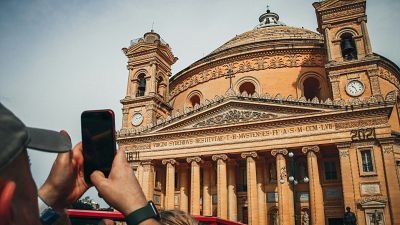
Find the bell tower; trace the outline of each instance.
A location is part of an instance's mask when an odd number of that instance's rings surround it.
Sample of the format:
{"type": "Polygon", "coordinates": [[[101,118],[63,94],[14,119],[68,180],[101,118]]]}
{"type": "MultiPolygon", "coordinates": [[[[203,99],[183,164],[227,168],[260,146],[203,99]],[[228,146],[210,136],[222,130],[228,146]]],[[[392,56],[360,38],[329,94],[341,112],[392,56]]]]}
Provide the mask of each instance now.
{"type": "Polygon", "coordinates": [[[122,104],[123,120],[122,129],[133,128],[143,128],[156,123],[158,119],[165,119],[170,113],[172,109],[168,102],[169,98],[169,78],[171,74],[171,66],[178,60],[173,54],[169,46],[160,36],[153,31],[147,33],[141,38],[132,40],[129,47],[121,49],[128,58],[128,63],[127,68],[129,72],[128,79],[127,89],[125,98],[120,101],[122,104]]]}
{"type": "Polygon", "coordinates": [[[316,11],[318,23],[318,31],[324,35],[328,61],[325,67],[331,83],[333,99],[335,100],[357,98],[366,98],[381,94],[378,76],[378,67],[377,62],[380,57],[373,55],[371,43],[367,29],[366,0],[327,0],[314,3],[313,5],[316,11]]]}

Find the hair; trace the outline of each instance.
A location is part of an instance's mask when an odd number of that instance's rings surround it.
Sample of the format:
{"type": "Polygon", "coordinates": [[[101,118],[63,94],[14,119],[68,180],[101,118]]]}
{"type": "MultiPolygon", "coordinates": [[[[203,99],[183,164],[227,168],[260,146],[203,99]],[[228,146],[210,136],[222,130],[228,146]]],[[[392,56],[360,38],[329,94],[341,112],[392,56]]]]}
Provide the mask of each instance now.
{"type": "Polygon", "coordinates": [[[168,210],[166,211],[161,211],[160,214],[160,220],[161,224],[166,225],[198,225],[198,222],[191,216],[189,214],[179,210],[168,210]]]}

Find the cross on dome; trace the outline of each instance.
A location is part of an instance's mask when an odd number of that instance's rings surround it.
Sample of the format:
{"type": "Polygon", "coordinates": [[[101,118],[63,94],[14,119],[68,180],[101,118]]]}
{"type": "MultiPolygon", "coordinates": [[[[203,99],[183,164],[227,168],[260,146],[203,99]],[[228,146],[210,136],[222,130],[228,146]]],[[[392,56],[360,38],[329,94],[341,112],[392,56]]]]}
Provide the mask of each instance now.
{"type": "Polygon", "coordinates": [[[279,21],[279,16],[277,13],[271,12],[270,7],[271,6],[267,5],[267,11],[260,16],[259,19],[260,24],[258,25],[257,25],[256,29],[259,28],[275,26],[285,26],[285,24],[279,21]]]}

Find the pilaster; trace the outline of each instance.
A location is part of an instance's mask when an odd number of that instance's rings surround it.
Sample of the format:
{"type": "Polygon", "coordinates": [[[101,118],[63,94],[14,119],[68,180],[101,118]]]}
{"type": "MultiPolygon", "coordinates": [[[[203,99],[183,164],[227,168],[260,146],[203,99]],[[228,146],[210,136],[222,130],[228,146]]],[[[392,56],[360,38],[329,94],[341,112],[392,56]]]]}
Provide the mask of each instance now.
{"type": "Polygon", "coordinates": [[[396,162],[394,152],[394,140],[388,139],[386,140],[380,140],[380,142],[382,153],[382,157],[384,161],[384,167],[386,182],[387,189],[388,193],[391,219],[392,224],[400,224],[400,182],[397,175],[396,170],[396,162]]]}
{"type": "MultiPolygon", "coordinates": [[[[343,198],[345,207],[349,207],[353,210],[356,210],[357,207],[355,198],[354,191],[355,186],[353,182],[352,167],[353,167],[350,158],[350,151],[351,143],[339,143],[341,144],[337,144],[338,152],[339,150],[340,167],[342,176],[342,180],[343,198]],[[346,174],[350,174],[346,176],[345,177],[346,174]]],[[[357,162],[352,162],[355,163],[357,162]]]]}
{"type": "Polygon", "coordinates": [[[247,181],[247,191],[248,211],[248,215],[249,213],[248,220],[250,225],[258,225],[260,221],[259,222],[258,205],[257,184],[256,162],[255,160],[258,156],[256,152],[246,152],[241,154],[242,158],[246,159],[247,181]]]}
{"type": "Polygon", "coordinates": [[[229,159],[227,164],[228,166],[228,220],[233,221],[237,221],[237,202],[236,183],[236,167],[237,165],[236,160],[230,159],[229,159]]]}
{"type": "Polygon", "coordinates": [[[154,170],[154,166],[152,162],[150,161],[145,161],[141,163],[143,167],[143,184],[142,188],[147,200],[153,200],[154,190],[154,181],[155,179],[154,174],[155,176],[154,170]]]}
{"type": "Polygon", "coordinates": [[[166,191],[165,200],[165,209],[169,210],[170,209],[174,209],[174,204],[175,184],[175,169],[176,161],[173,159],[164,159],[166,160],[162,160],[162,164],[165,165],[166,165],[166,191]]]}
{"type": "Polygon", "coordinates": [[[277,149],[270,152],[276,159],[277,177],[278,199],[279,221],[280,225],[285,225],[294,224],[294,211],[293,192],[290,188],[287,174],[287,170],[286,161],[285,157],[288,153],[287,149],[277,149]]]}
{"type": "Polygon", "coordinates": [[[310,205],[311,217],[311,224],[314,225],[325,224],[324,203],[323,192],[319,176],[318,161],[316,153],[318,153],[320,150],[318,146],[308,146],[302,148],[302,152],[307,155],[308,174],[309,178],[310,205]]]}
{"type": "Polygon", "coordinates": [[[217,195],[218,199],[217,212],[217,216],[223,219],[227,219],[228,218],[227,211],[227,207],[228,203],[227,198],[227,174],[226,161],[228,158],[228,156],[224,154],[220,154],[222,155],[214,155],[212,156],[212,160],[217,162],[217,195]]]}
{"type": "Polygon", "coordinates": [[[190,213],[193,215],[200,215],[200,167],[199,163],[201,162],[201,158],[199,157],[191,157],[186,159],[186,160],[191,166],[191,179],[190,206],[190,213]]]}
{"type": "Polygon", "coordinates": [[[189,194],[188,185],[188,166],[187,164],[183,164],[179,166],[179,178],[180,188],[179,186],[180,194],[180,210],[188,213],[189,208],[188,207],[188,198],[189,194]]]}
{"type": "Polygon", "coordinates": [[[203,165],[203,211],[203,216],[212,216],[212,204],[211,185],[211,177],[212,163],[210,162],[204,162],[203,165]]]}

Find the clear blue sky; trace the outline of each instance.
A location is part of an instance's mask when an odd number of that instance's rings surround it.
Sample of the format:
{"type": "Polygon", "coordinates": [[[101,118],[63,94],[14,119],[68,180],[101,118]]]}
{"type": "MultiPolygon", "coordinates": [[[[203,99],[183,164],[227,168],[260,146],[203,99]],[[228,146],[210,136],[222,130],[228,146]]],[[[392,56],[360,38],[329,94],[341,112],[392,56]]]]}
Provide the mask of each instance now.
{"type": "MultiPolygon", "coordinates": [[[[125,95],[127,78],[126,59],[120,48],[128,46],[130,40],[139,37],[150,30],[153,22],[155,31],[168,43],[179,60],[173,67],[174,74],[210,52],[236,35],[251,29],[257,25],[259,15],[265,11],[267,3],[271,5],[271,10],[280,14],[281,20],[288,25],[306,28],[315,31],[317,26],[312,1],[306,0],[251,0],[247,1],[231,0],[204,0],[200,1],[190,0],[148,0],[144,1],[132,0],[89,0],[85,1],[71,0],[1,0],[0,5],[0,101],[13,111],[28,125],[58,130],[64,129],[69,132],[74,143],[80,142],[80,113],[87,109],[110,108],[116,112],[116,127],[121,127],[121,106],[119,102],[125,95]]],[[[374,51],[387,57],[399,65],[400,38],[400,0],[367,0],[368,26],[374,51]]],[[[55,156],[47,153],[39,153],[31,151],[32,170],[38,186],[44,182],[55,156]]],[[[105,206],[104,202],[98,198],[94,190],[87,193],[105,206]]]]}

